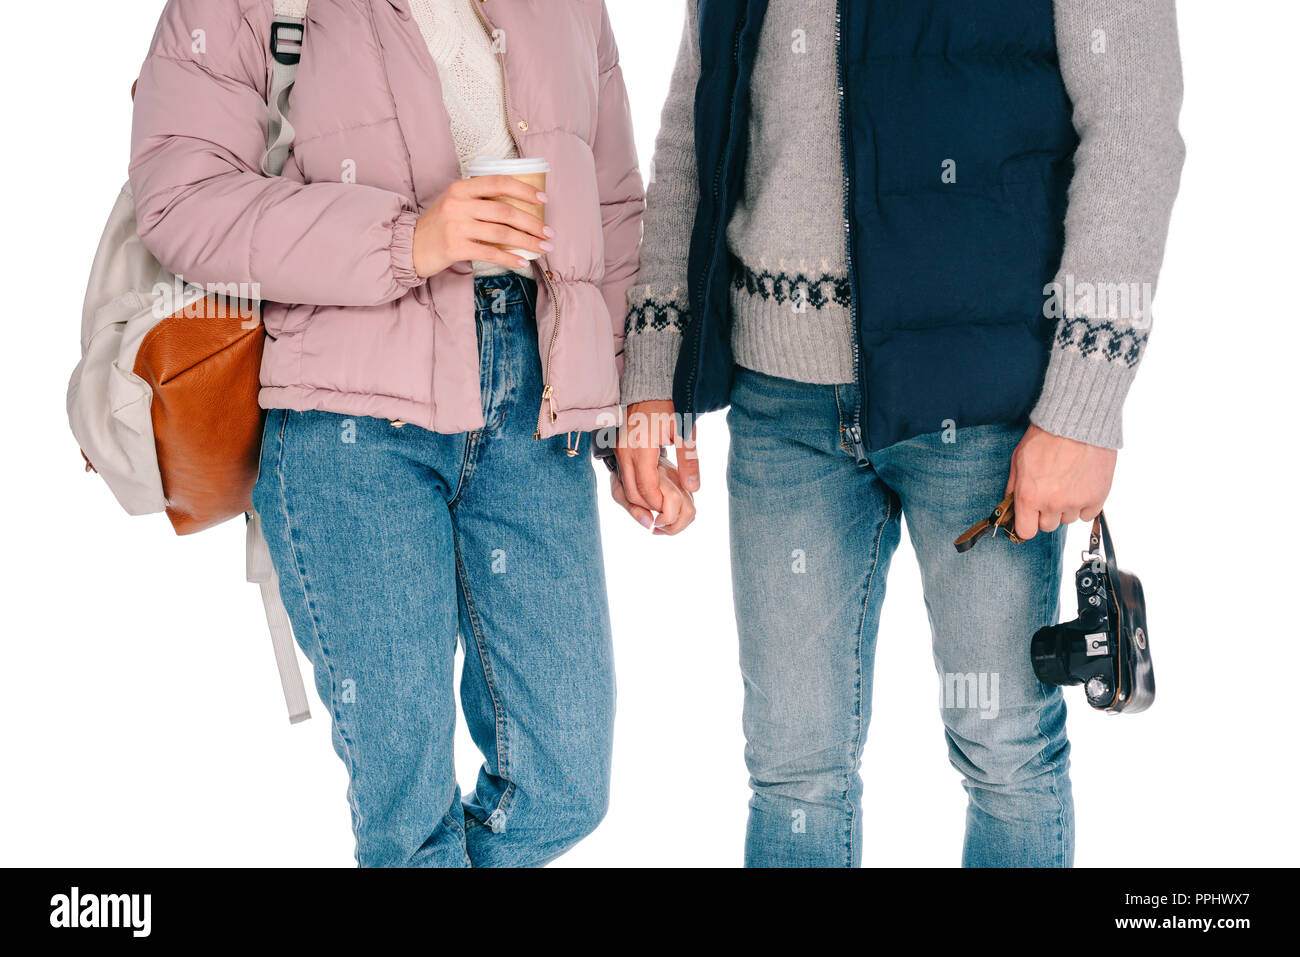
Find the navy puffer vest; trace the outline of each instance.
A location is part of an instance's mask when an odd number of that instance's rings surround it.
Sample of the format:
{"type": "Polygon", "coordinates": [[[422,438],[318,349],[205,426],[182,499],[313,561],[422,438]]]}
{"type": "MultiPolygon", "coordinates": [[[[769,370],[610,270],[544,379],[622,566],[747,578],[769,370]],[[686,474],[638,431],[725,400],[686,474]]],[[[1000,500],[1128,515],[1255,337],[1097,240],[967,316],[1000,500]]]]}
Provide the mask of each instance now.
{"type": "MultiPolygon", "coordinates": [[[[856,326],[856,365],[864,403],[859,411],[860,452],[873,451],[955,422],[958,427],[1025,421],[1041,387],[1056,323],[1044,316],[1045,292],[1061,261],[1064,217],[1077,137],[1058,63],[1052,0],[838,0],[846,230],[856,326]]],[[[674,397],[679,412],[701,413],[727,406],[733,376],[728,289],[733,266],[724,234],[743,187],[749,131],[749,90],[767,0],[698,0],[702,74],[697,88],[695,125],[700,194],[689,263],[691,313],[676,371],[674,397]]]]}

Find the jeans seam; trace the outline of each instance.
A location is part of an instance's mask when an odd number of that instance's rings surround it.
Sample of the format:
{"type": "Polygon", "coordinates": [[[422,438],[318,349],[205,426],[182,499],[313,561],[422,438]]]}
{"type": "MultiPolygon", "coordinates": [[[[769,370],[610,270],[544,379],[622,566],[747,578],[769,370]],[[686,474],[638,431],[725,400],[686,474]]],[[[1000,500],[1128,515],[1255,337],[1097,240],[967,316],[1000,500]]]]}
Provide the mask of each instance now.
{"type": "Polygon", "coordinates": [[[511,376],[510,351],[510,342],[513,337],[509,332],[500,337],[500,393],[497,397],[497,425],[494,430],[506,429],[506,408],[510,402],[513,376],[511,376]]]}
{"type": "MultiPolygon", "coordinates": [[[[865,724],[863,717],[863,690],[864,686],[862,644],[867,612],[870,604],[884,532],[893,516],[893,499],[891,493],[886,500],[886,514],[878,529],[857,633],[857,719],[858,727],[853,748],[853,766],[858,765],[865,724]]],[[[853,827],[857,811],[849,800],[848,866],[852,866],[853,856],[853,827]]],[[[851,775],[857,771],[850,769],[850,780],[846,781],[845,800],[852,788],[851,775]]]]}
{"type": "MultiPolygon", "coordinates": [[[[1045,749],[1039,750],[1039,760],[1048,770],[1049,790],[1058,803],[1058,847],[1060,867],[1066,867],[1065,835],[1066,834],[1064,801],[1058,790],[1056,777],[1058,769],[1049,765],[1043,754],[1045,749]]],[[[1040,681],[1038,688],[1040,707],[1036,710],[1034,726],[1035,733],[1043,742],[1045,746],[1051,746],[1051,738],[1043,731],[1041,723],[1043,714],[1048,701],[1048,695],[1040,681]]]]}
{"type": "Polygon", "coordinates": [[[486,643],[482,631],[459,546],[458,539],[454,546],[457,575],[466,605],[471,629],[489,693],[493,702],[498,774],[508,784],[492,814],[498,812],[505,814],[513,799],[515,786],[509,775],[509,743],[505,713],[486,651],[486,643]]]}
{"type": "MultiPolygon", "coordinates": [[[[284,439],[289,417],[292,413],[287,412],[282,426],[277,450],[276,473],[285,520],[286,535],[297,579],[301,588],[315,640],[330,679],[330,709],[344,747],[350,783],[357,778],[357,766],[352,754],[353,744],[347,731],[337,704],[338,681],[312,597],[312,591],[295,537],[292,514],[288,502],[283,465],[285,443],[284,439]]],[[[349,787],[349,800],[355,819],[358,842],[364,825],[364,817],[356,800],[354,788],[349,787]]]]}
{"type": "MultiPolygon", "coordinates": [[[[509,334],[502,334],[493,321],[483,324],[487,334],[493,336],[492,359],[484,373],[484,379],[488,386],[487,407],[484,418],[485,424],[483,432],[487,434],[501,431],[504,426],[504,404],[506,389],[505,379],[509,361],[509,334]],[[502,372],[501,390],[497,388],[496,375],[498,371],[502,372]]],[[[502,321],[514,307],[515,303],[506,303],[506,311],[497,318],[502,321]]]]}
{"type": "MultiPolygon", "coordinates": [[[[1036,735],[1044,744],[1044,748],[1040,748],[1038,755],[1040,763],[1048,769],[1049,790],[1058,803],[1058,849],[1060,866],[1065,867],[1067,858],[1066,839],[1065,803],[1059,792],[1057,785],[1057,768],[1050,766],[1044,756],[1045,748],[1051,745],[1052,740],[1042,728],[1042,720],[1048,701],[1049,695],[1041,681],[1036,683],[1040,706],[1035,710],[1034,731],[1036,735]]],[[[1058,555],[1057,562],[1061,560],[1058,555]]]]}
{"type": "MultiPolygon", "coordinates": [[[[462,851],[463,858],[466,866],[472,868],[473,865],[468,853],[466,837],[466,829],[462,814],[462,819],[458,820],[456,814],[449,810],[443,817],[448,826],[459,833],[459,845],[462,851]]],[[[459,803],[456,808],[459,809],[459,803]]]]}

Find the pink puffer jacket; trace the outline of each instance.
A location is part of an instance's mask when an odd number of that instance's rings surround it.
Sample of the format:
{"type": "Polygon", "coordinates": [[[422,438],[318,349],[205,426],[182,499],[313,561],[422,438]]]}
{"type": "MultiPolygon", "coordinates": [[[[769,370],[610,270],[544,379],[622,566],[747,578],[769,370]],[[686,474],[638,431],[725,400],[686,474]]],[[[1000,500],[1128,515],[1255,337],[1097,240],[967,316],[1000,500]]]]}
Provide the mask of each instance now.
{"type": "MultiPolygon", "coordinates": [[[[191,283],[259,283],[269,340],[262,371],[262,406],[398,419],[448,434],[483,426],[471,269],[466,262],[424,282],[412,270],[413,229],[420,212],[461,176],[436,68],[405,0],[313,0],[290,115],[298,137],[282,179],[262,177],[272,0],[169,0],[141,74],[136,95],[130,172],[141,238],[162,264],[191,283]]],[[[616,46],[603,0],[480,0],[474,3],[504,45],[508,122],[523,155],[550,161],[548,222],[557,230],[556,250],[537,264],[539,348],[550,400],[538,395],[540,437],[591,430],[618,407],[626,291],[637,271],[644,194],[616,46]]]]}

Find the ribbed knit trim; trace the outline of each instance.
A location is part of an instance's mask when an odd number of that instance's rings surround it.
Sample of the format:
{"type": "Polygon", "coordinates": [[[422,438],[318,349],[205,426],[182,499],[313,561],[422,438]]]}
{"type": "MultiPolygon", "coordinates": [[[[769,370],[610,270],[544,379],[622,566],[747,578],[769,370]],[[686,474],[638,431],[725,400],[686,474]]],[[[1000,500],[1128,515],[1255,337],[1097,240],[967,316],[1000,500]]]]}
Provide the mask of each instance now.
{"type": "Polygon", "coordinates": [[[621,387],[621,401],[625,406],[639,402],[671,399],[676,362],[680,351],[681,333],[675,326],[664,329],[652,330],[627,336],[625,352],[635,351],[636,361],[625,363],[621,387]]]}
{"type": "Polygon", "coordinates": [[[1099,352],[1088,357],[1075,350],[1058,348],[1052,353],[1042,394],[1031,414],[1031,422],[1048,432],[1099,447],[1118,449],[1122,447],[1122,412],[1125,399],[1137,371],[1121,362],[1109,361],[1099,352]]]}
{"type": "Polygon", "coordinates": [[[832,385],[854,382],[853,358],[853,339],[850,310],[832,300],[816,309],[805,300],[750,293],[744,286],[732,287],[732,347],[736,362],[743,367],[772,376],[812,384],[832,385]]]}

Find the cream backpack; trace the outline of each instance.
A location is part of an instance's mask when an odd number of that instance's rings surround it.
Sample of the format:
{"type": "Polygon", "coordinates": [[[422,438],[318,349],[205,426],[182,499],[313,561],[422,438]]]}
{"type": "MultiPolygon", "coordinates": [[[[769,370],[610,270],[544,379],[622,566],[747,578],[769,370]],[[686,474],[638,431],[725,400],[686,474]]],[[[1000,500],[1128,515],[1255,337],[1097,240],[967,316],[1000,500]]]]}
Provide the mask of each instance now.
{"type": "MultiPolygon", "coordinates": [[[[130,183],[120,192],[102,236],[89,279],[82,316],[82,358],[71,376],[67,397],[68,418],[89,470],[99,473],[129,515],[166,512],[179,535],[194,533],[244,513],[247,518],[247,578],[260,586],[289,715],[293,724],[311,717],[292,632],[257,515],[248,499],[255,478],[262,412],[257,407],[257,377],[264,340],[257,303],[244,296],[218,295],[183,283],[158,262],[139,239],[130,183]]],[[[274,61],[268,99],[268,143],[262,166],[263,175],[280,176],[292,147],[294,132],[287,115],[302,46],[308,0],[275,0],[270,46],[274,61]]]]}

